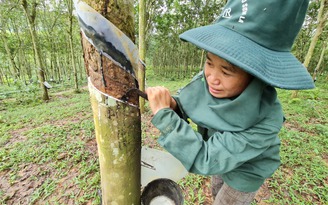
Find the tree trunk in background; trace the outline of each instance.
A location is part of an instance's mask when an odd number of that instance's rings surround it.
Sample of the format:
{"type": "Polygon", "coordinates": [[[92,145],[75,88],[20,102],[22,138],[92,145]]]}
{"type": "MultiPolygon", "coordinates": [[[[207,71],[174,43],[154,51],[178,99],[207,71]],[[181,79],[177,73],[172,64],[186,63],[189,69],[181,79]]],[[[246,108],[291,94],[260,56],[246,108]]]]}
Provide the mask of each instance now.
{"type": "Polygon", "coordinates": [[[14,79],[17,80],[19,79],[20,75],[19,71],[14,60],[14,56],[13,56],[7,43],[7,36],[6,38],[5,34],[0,34],[0,36],[2,40],[2,42],[4,46],[9,60],[11,69],[10,69],[12,73],[14,79]]]}
{"type": "MultiPolygon", "coordinates": [[[[139,57],[144,63],[145,61],[145,56],[146,52],[145,45],[145,28],[146,24],[145,15],[145,7],[146,5],[145,0],[139,0],[139,57]]],[[[145,91],[145,66],[141,63],[139,63],[140,68],[139,71],[138,75],[139,89],[143,91],[145,91]]],[[[140,112],[143,113],[144,113],[145,100],[144,98],[140,98],[140,112]]]]}
{"type": "Polygon", "coordinates": [[[42,93],[42,98],[44,101],[49,100],[49,97],[47,89],[45,85],[44,86],[45,78],[43,69],[45,69],[43,63],[40,50],[38,43],[36,29],[35,31],[35,26],[36,8],[37,4],[35,0],[32,2],[31,11],[29,11],[28,5],[26,0],[21,0],[21,4],[23,8],[25,14],[28,20],[29,28],[31,35],[35,56],[38,68],[38,77],[43,94],[42,93]]]}
{"type": "Polygon", "coordinates": [[[19,62],[21,69],[22,70],[23,70],[26,75],[24,78],[26,77],[28,79],[25,79],[29,82],[28,83],[30,83],[29,81],[32,79],[32,71],[30,67],[32,67],[29,64],[28,60],[26,58],[26,54],[25,56],[24,49],[23,51],[22,49],[18,51],[18,56],[19,62]]]}
{"type": "MultiPolygon", "coordinates": [[[[94,119],[100,166],[102,197],[102,204],[112,204],[123,205],[140,204],[140,191],[141,185],[140,180],[141,162],[141,120],[139,106],[139,98],[136,94],[130,97],[129,104],[122,102],[118,100],[131,88],[135,87],[136,80],[128,73],[114,64],[108,59],[102,55],[82,36],[82,43],[85,67],[89,78],[89,89],[94,119]]],[[[134,41],[134,23],[133,0],[126,0],[86,0],[85,2],[108,19],[125,33],[129,37],[134,41]]]]}
{"type": "Polygon", "coordinates": [[[68,2],[67,0],[69,15],[69,34],[68,32],[69,38],[70,55],[71,59],[71,66],[73,67],[74,83],[75,92],[79,92],[78,81],[77,71],[75,59],[73,45],[73,29],[72,31],[73,25],[73,2],[70,0],[68,2]]]}
{"type": "Polygon", "coordinates": [[[0,85],[4,84],[4,80],[3,77],[4,75],[1,68],[0,70],[0,85]]]}
{"type": "Polygon", "coordinates": [[[328,41],[327,42],[323,42],[323,46],[319,60],[315,69],[312,77],[314,80],[315,81],[316,81],[316,77],[318,72],[319,72],[321,64],[322,64],[324,58],[324,54],[326,50],[328,41]]]}
{"type": "MultiPolygon", "coordinates": [[[[321,0],[321,3],[317,18],[318,25],[317,25],[315,34],[312,39],[310,45],[309,49],[306,55],[303,65],[307,68],[309,65],[317,42],[325,26],[328,16],[328,12],[324,14],[324,10],[325,4],[327,0],[321,0]]],[[[293,91],[292,94],[292,98],[296,98],[298,94],[298,91],[293,91]]]]}
{"type": "Polygon", "coordinates": [[[325,2],[327,2],[328,0],[321,0],[321,3],[320,8],[318,14],[317,20],[318,24],[317,25],[315,34],[312,39],[311,42],[309,49],[305,58],[304,63],[303,63],[305,67],[308,67],[311,59],[317,42],[319,38],[322,33],[325,26],[325,24],[327,21],[328,16],[328,12],[324,14],[324,10],[325,2]]]}

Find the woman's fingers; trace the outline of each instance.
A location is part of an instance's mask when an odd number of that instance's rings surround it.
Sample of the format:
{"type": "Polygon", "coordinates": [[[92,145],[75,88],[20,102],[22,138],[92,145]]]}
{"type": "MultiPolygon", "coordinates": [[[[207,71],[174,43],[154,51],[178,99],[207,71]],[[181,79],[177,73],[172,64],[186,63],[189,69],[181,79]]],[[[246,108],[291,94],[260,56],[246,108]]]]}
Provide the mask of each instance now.
{"type": "Polygon", "coordinates": [[[148,100],[150,105],[151,111],[152,109],[153,114],[155,114],[161,109],[166,108],[170,108],[172,98],[168,89],[162,86],[157,86],[155,87],[150,87],[146,89],[146,92],[148,96],[148,100]]]}

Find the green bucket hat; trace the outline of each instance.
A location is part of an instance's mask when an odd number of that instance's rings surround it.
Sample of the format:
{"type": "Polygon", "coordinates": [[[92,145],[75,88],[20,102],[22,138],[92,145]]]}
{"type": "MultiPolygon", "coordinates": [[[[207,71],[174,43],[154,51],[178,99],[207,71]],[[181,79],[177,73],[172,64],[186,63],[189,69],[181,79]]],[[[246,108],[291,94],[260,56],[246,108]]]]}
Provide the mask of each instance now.
{"type": "Polygon", "coordinates": [[[296,37],[303,23],[309,2],[309,0],[260,0],[256,1],[246,0],[229,0],[223,10],[218,20],[213,24],[189,30],[181,34],[180,38],[193,44],[226,60],[267,83],[272,86],[284,89],[293,89],[297,90],[314,88],[313,80],[307,70],[302,64],[291,52],[291,48],[296,37]]]}

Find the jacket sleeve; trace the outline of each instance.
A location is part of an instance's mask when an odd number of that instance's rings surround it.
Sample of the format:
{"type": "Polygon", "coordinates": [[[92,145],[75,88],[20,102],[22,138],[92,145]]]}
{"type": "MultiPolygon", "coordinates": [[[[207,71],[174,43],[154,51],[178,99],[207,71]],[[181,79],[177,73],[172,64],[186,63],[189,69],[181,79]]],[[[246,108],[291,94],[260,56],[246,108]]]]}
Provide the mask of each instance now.
{"type": "Polygon", "coordinates": [[[276,142],[277,134],[280,129],[279,127],[265,126],[255,126],[242,132],[214,132],[207,141],[204,141],[201,135],[190,126],[186,121],[182,119],[172,110],[167,108],[161,110],[153,117],[152,122],[161,132],[161,136],[158,140],[159,144],[179,160],[189,172],[205,175],[223,174],[232,170],[246,162],[260,155],[274,143],[276,142]]]}

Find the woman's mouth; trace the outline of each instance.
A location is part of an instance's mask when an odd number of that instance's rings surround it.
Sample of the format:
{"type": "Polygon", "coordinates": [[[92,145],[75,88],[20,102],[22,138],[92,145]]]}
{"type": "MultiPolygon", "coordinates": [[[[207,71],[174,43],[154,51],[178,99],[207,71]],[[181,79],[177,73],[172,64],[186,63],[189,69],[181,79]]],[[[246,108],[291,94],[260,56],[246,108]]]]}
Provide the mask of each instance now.
{"type": "Polygon", "coordinates": [[[218,94],[222,93],[222,90],[213,88],[214,87],[209,86],[209,91],[213,94],[218,94]]]}

